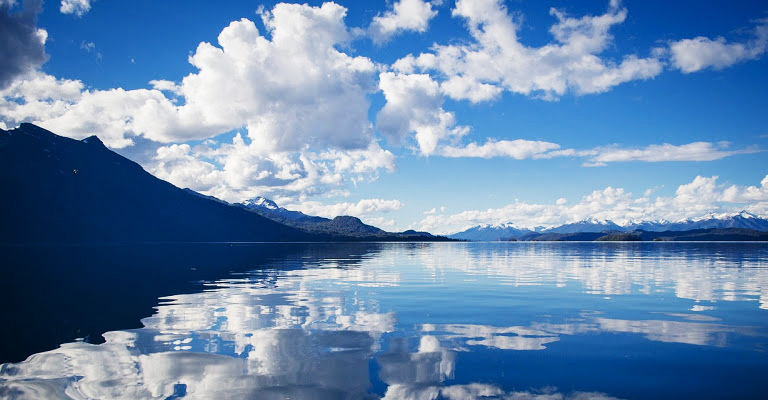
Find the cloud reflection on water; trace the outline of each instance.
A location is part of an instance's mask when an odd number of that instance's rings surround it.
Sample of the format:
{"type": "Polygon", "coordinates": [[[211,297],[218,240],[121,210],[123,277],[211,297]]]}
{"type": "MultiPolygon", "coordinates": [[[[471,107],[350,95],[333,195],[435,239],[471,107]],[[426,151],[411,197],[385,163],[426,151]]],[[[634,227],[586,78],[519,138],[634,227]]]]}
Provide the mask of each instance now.
{"type": "MultiPolygon", "coordinates": [[[[455,382],[458,355],[477,349],[543,351],[565,337],[589,334],[637,334],[651,341],[707,346],[726,346],[731,335],[761,335],[757,328],[730,325],[704,314],[647,312],[644,319],[618,319],[599,310],[586,310],[568,319],[536,314],[530,323],[500,326],[489,323],[426,323],[404,327],[397,318],[406,311],[384,303],[381,293],[410,286],[430,288],[458,278],[487,277],[493,285],[566,287],[576,281],[584,294],[649,296],[664,290],[684,299],[715,302],[759,299],[761,309],[768,305],[768,275],[764,259],[739,260],[737,268],[717,258],[707,261],[679,252],[648,254],[629,247],[616,247],[584,257],[574,252],[542,246],[473,246],[456,244],[411,247],[393,245],[372,257],[341,267],[333,261],[306,269],[272,269],[211,283],[205,292],[165,297],[154,316],[144,319],[144,329],[105,333],[105,344],[68,343],[55,350],[34,355],[24,362],[4,365],[0,371],[0,398],[75,398],[126,399],[153,398],[226,399],[230,398],[353,399],[379,398],[369,392],[376,377],[386,385],[383,399],[471,399],[476,398],[533,399],[614,399],[606,394],[589,392],[511,391],[495,384],[455,382]],[[370,360],[377,364],[378,375],[371,377],[370,360]]],[[[429,308],[432,300],[413,297],[414,306],[429,308]]]]}

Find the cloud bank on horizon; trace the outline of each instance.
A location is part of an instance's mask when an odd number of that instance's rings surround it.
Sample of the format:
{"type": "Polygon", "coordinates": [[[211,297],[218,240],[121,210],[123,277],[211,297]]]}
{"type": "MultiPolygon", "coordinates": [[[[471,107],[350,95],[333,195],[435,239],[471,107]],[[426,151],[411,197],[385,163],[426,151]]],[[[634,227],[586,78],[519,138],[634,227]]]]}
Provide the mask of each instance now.
{"type": "MultiPolygon", "coordinates": [[[[543,205],[517,201],[502,208],[430,215],[419,223],[412,222],[423,210],[441,206],[438,199],[430,207],[410,210],[411,221],[391,216],[409,207],[406,193],[378,181],[385,175],[409,172],[402,165],[432,160],[472,160],[480,171],[493,159],[510,163],[525,161],[528,168],[551,168],[555,176],[564,163],[577,167],[610,167],[622,163],[698,163],[742,157],[762,151],[757,140],[734,140],[729,132],[714,140],[701,140],[696,133],[643,142],[617,134],[613,140],[593,138],[590,132],[536,133],[478,129],[483,123],[482,110],[506,108],[506,104],[560,107],[593,97],[605,96],[625,86],[642,87],[655,78],[670,80],[762,61],[768,45],[768,8],[726,31],[712,35],[675,33],[647,38],[649,46],[627,45],[613,35],[641,34],[626,27],[632,11],[618,0],[610,0],[603,10],[576,13],[569,9],[550,8],[548,26],[534,26],[547,32],[532,41],[527,17],[501,0],[466,0],[448,1],[398,0],[382,9],[367,10],[357,27],[347,22],[354,7],[328,2],[317,5],[279,3],[219,27],[217,37],[189,49],[188,74],[159,80],[157,71],[139,88],[91,87],[87,77],[52,73],[46,66],[67,62],[45,54],[49,33],[63,35],[56,27],[37,27],[43,2],[0,0],[0,128],[30,121],[62,135],[80,139],[96,133],[110,148],[137,155],[142,166],[161,179],[233,202],[261,195],[302,211],[317,214],[352,213],[387,226],[410,226],[444,233],[469,224],[514,222],[527,226],[565,223],[584,216],[612,219],[675,218],[701,212],[742,208],[768,216],[764,179],[759,186],[731,185],[716,197],[698,196],[684,203],[679,192],[672,197],[633,197],[614,184],[585,196],[578,204],[543,205]],[[402,44],[427,34],[432,41],[421,48],[402,44]]],[[[90,18],[94,8],[113,6],[87,0],[61,0],[58,10],[71,25],[90,18]]],[[[76,43],[89,52],[96,48],[92,38],[79,38],[76,43]]],[[[704,179],[716,188],[715,177],[704,178],[697,173],[691,185],[704,179]]],[[[677,185],[681,182],[659,181],[658,185],[677,185]]],[[[756,129],[768,129],[763,117],[756,129]]],[[[666,137],[649,132],[649,139],[666,137]]],[[[768,164],[756,166],[764,173],[768,164]]]]}
{"type": "Polygon", "coordinates": [[[620,225],[643,221],[669,221],[674,222],[690,218],[695,219],[711,213],[716,213],[726,210],[734,211],[738,209],[763,216],[768,206],[768,175],[766,175],[757,186],[746,186],[718,184],[718,176],[706,177],[698,176],[691,182],[678,186],[673,196],[659,196],[652,187],[638,196],[621,188],[608,187],[601,190],[595,190],[572,204],[565,198],[560,198],[550,204],[540,204],[517,201],[500,208],[483,210],[468,210],[457,213],[431,212],[420,221],[412,224],[410,228],[418,230],[434,231],[443,234],[456,233],[479,225],[496,226],[510,222],[521,228],[552,227],[593,218],[606,221],[612,221],[620,225]]]}

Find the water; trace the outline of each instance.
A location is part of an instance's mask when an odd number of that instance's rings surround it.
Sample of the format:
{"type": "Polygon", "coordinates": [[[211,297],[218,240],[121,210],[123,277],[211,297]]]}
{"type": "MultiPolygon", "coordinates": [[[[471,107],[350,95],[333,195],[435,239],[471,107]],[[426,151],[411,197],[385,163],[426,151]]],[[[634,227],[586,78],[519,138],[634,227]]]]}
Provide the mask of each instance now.
{"type": "Polygon", "coordinates": [[[767,398],[768,383],[768,245],[751,243],[363,243],[359,244],[231,245],[166,245],[3,249],[5,307],[2,361],[18,361],[0,366],[0,398],[312,399],[554,399],[767,398]]]}

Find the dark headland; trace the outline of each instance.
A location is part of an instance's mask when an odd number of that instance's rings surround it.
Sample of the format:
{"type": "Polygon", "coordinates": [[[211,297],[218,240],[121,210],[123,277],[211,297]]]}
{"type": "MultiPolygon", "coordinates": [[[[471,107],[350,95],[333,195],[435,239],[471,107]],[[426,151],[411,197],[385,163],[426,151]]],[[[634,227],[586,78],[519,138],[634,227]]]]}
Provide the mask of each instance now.
{"type": "Polygon", "coordinates": [[[138,164],[110,150],[95,135],[79,141],[63,137],[32,124],[23,123],[18,129],[0,130],[0,182],[5,192],[0,198],[0,243],[38,243],[231,242],[411,241],[445,241],[449,239],[424,232],[391,233],[362,223],[357,217],[345,216],[329,219],[316,217],[315,223],[296,222],[274,217],[179,188],[148,173],[138,164]]]}

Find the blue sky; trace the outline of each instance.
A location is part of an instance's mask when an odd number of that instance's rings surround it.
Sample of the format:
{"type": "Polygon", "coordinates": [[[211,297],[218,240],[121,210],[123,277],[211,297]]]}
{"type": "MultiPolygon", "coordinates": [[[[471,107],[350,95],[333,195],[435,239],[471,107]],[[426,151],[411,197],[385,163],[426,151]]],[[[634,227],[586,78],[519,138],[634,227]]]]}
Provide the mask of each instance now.
{"type": "Polygon", "coordinates": [[[54,2],[0,0],[5,27],[0,70],[0,128],[31,121],[65,136],[81,138],[96,134],[115,150],[135,160],[159,178],[234,202],[259,195],[276,200],[280,205],[325,217],[349,213],[388,230],[421,229],[445,234],[478,224],[554,225],[593,217],[618,221],[695,218],[710,213],[748,211],[768,217],[768,59],[768,7],[764,2],[610,1],[551,2],[482,0],[436,1],[411,0],[292,4],[270,2],[144,1],[124,2],[73,0],[54,2]]]}

